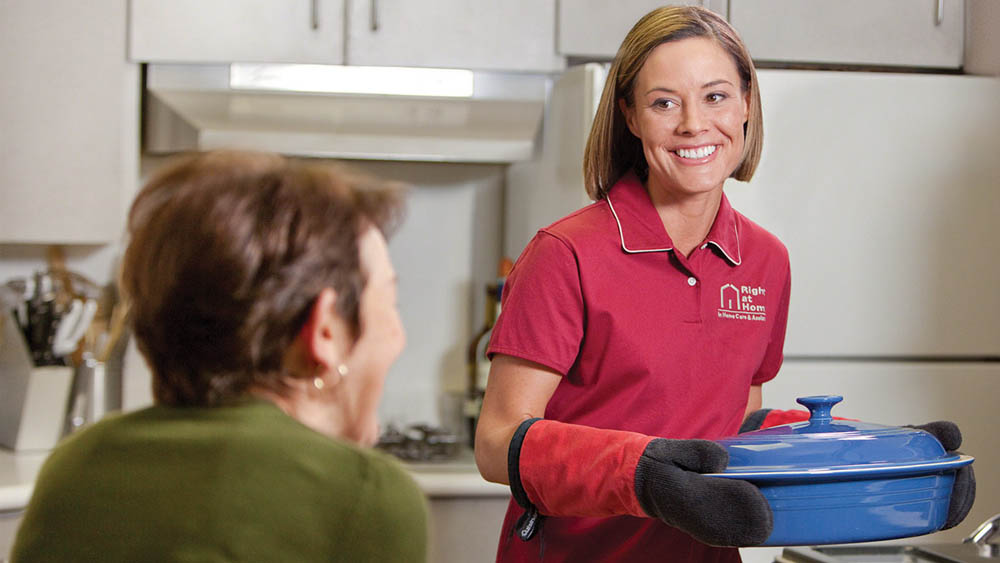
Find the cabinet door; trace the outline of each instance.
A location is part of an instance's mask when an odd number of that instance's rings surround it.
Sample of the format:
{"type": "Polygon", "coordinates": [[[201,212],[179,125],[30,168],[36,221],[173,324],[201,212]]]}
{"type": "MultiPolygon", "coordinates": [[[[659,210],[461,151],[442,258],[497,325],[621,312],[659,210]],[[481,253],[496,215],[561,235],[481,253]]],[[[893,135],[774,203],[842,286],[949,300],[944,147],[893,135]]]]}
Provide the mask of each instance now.
{"type": "Polygon", "coordinates": [[[124,47],[126,36],[126,0],[96,0],[92,2],[56,0],[41,2],[0,2],[0,68],[4,82],[0,98],[0,242],[35,243],[103,243],[120,239],[124,208],[135,186],[137,173],[139,80],[137,66],[126,61],[124,47]]]}
{"type": "Polygon", "coordinates": [[[130,0],[130,17],[129,55],[132,60],[146,62],[254,62],[343,64],[343,48],[344,0],[150,0],[130,0]]]}
{"type": "Polygon", "coordinates": [[[439,0],[432,3],[407,0],[354,0],[350,4],[347,63],[353,65],[434,67],[521,71],[551,71],[564,69],[564,60],[555,53],[556,0],[439,0]]]}
{"type": "Polygon", "coordinates": [[[609,2],[605,0],[560,0],[558,8],[558,52],[564,55],[595,59],[609,59],[613,58],[626,34],[643,15],[666,4],[689,5],[702,5],[718,12],[725,16],[725,3],[717,0],[677,0],[670,2],[651,0],[620,0],[616,2],[609,2]]]}
{"type": "Polygon", "coordinates": [[[741,33],[755,61],[766,61],[832,64],[850,64],[957,68],[962,66],[964,35],[964,0],[921,1],[898,0],[730,0],[729,11],[730,22],[741,33]]]}

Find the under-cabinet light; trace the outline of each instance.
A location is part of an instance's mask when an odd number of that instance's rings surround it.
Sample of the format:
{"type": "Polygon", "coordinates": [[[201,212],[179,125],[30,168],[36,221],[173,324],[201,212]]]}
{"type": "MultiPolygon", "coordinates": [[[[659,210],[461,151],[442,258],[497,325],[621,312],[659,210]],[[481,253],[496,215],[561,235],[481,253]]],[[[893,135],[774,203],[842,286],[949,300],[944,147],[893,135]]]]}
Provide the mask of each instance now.
{"type": "Polygon", "coordinates": [[[344,66],[309,64],[257,64],[235,63],[230,65],[230,87],[236,89],[254,89],[311,92],[443,97],[471,97],[473,93],[473,72],[468,70],[427,68],[344,66]]]}

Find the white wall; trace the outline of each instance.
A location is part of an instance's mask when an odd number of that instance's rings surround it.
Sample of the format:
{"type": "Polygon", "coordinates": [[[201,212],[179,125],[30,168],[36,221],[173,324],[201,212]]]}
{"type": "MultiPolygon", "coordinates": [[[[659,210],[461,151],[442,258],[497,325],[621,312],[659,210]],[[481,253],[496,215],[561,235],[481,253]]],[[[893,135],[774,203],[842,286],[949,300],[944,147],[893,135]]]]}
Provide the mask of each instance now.
{"type": "Polygon", "coordinates": [[[401,229],[390,241],[390,253],[399,276],[399,299],[401,314],[408,338],[407,347],[389,375],[380,415],[381,421],[405,424],[417,422],[446,423],[459,418],[460,402],[448,399],[465,389],[465,346],[482,321],[484,286],[495,274],[501,251],[504,167],[496,165],[438,164],[372,162],[355,162],[360,166],[380,176],[407,181],[415,185],[409,196],[407,218],[401,229]]]}

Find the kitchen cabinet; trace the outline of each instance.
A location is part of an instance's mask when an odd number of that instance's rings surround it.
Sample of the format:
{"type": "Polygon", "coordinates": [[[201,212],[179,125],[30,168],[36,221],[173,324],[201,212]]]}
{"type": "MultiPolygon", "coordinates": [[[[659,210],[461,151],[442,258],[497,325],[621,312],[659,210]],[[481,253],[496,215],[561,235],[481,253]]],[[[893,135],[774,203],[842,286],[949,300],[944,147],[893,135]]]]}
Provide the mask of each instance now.
{"type": "Polygon", "coordinates": [[[133,61],[204,63],[236,62],[301,63],[464,68],[480,70],[553,71],[564,68],[564,59],[555,53],[555,0],[520,0],[497,3],[487,0],[439,0],[433,3],[392,0],[178,0],[166,3],[159,0],[131,0],[129,55],[133,61]]]}
{"type": "Polygon", "coordinates": [[[367,0],[351,2],[349,11],[347,63],[352,65],[450,67],[481,70],[554,71],[564,69],[564,60],[554,52],[556,0],[509,0],[502,2],[487,0],[438,0],[434,2],[413,2],[409,0],[367,0]]]}
{"type": "Polygon", "coordinates": [[[964,0],[947,0],[918,2],[904,0],[730,0],[728,16],[731,24],[740,32],[755,61],[786,63],[805,63],[946,68],[961,68],[963,61],[964,29],[964,0]]]}
{"type": "Polygon", "coordinates": [[[558,52],[563,55],[594,60],[607,60],[613,58],[625,36],[638,19],[650,11],[666,4],[702,5],[725,16],[726,8],[726,0],[691,0],[668,2],[652,0],[621,0],[617,2],[608,2],[604,0],[560,0],[558,7],[558,52]]]}
{"type": "Polygon", "coordinates": [[[119,240],[122,231],[124,210],[136,185],[138,158],[139,79],[137,66],[127,63],[123,47],[126,39],[126,0],[101,0],[87,3],[68,0],[43,2],[0,2],[0,71],[5,79],[0,99],[0,195],[0,243],[69,243],[96,244],[119,240]]]}
{"type": "Polygon", "coordinates": [[[130,0],[129,58],[134,61],[151,62],[195,62],[199,63],[241,61],[254,62],[344,64],[344,14],[345,0],[170,0],[130,0]]]}
{"type": "Polygon", "coordinates": [[[502,524],[510,498],[509,494],[502,496],[475,496],[429,497],[429,524],[430,532],[428,561],[440,562],[489,563],[495,561],[502,524]]]}

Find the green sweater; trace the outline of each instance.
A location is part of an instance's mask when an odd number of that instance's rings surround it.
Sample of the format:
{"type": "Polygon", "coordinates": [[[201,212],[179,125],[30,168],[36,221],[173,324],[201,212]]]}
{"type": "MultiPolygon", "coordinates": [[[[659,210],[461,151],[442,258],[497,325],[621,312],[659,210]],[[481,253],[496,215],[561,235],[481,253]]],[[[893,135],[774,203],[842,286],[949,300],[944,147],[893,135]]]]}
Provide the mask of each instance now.
{"type": "Polygon", "coordinates": [[[236,406],[213,408],[172,408],[157,406],[104,420],[68,438],[53,451],[43,467],[11,552],[13,563],[53,561],[152,562],[158,561],[363,562],[422,562],[426,559],[427,505],[424,496],[403,468],[387,455],[323,436],[288,416],[269,402],[250,400],[236,406]]]}

